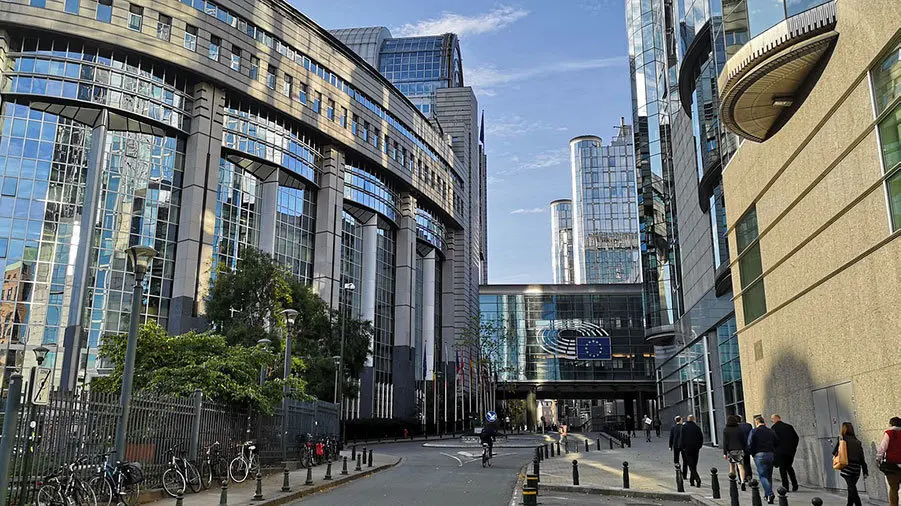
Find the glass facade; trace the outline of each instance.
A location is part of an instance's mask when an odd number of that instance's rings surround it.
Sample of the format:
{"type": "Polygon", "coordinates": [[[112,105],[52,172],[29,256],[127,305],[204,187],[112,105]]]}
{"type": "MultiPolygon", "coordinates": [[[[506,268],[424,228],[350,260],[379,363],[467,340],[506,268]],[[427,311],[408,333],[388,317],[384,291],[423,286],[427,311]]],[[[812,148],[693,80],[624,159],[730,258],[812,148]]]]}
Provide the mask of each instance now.
{"type": "Polygon", "coordinates": [[[641,280],[635,174],[632,146],[631,129],[625,125],[620,127],[620,133],[609,146],[604,146],[599,138],[578,138],[571,141],[571,158],[574,190],[572,204],[574,240],[573,252],[574,260],[574,277],[576,283],[635,283],[641,280]]]}
{"type": "Polygon", "coordinates": [[[456,35],[446,34],[435,36],[396,38],[391,38],[384,41],[379,54],[379,70],[388,79],[428,117],[432,117],[436,102],[436,90],[440,88],[457,87],[463,86],[461,61],[459,44],[456,35]]]}
{"type": "Polygon", "coordinates": [[[257,177],[241,168],[233,162],[222,158],[220,162],[219,179],[216,208],[216,221],[213,254],[215,260],[218,264],[217,268],[234,269],[244,250],[248,247],[258,248],[260,243],[260,230],[261,226],[260,205],[262,198],[262,183],[257,177]]]}
{"type": "Polygon", "coordinates": [[[674,32],[673,22],[659,0],[626,0],[626,18],[633,103],[634,153],[638,182],[638,205],[645,325],[649,329],[673,325],[681,310],[682,298],[678,283],[679,273],[679,252],[675,213],[675,199],[669,119],[671,88],[675,88],[676,57],[674,45],[664,35],[674,32]]]}
{"type": "Polygon", "coordinates": [[[417,207],[416,211],[417,237],[423,240],[441,250],[445,248],[446,229],[440,220],[431,213],[421,208],[417,207]]]}
{"type": "MultiPolygon", "coordinates": [[[[372,353],[375,383],[385,385],[393,384],[394,309],[395,275],[395,242],[394,231],[379,228],[377,232],[376,281],[375,318],[373,324],[375,333],[372,353]]],[[[377,388],[373,405],[378,406],[386,404],[386,400],[382,397],[388,394],[384,388],[377,388]]]]}
{"type": "Polygon", "coordinates": [[[654,381],[654,361],[651,347],[644,343],[641,297],[639,292],[602,294],[586,293],[541,293],[493,294],[483,288],[480,298],[481,319],[483,323],[490,323],[495,330],[493,338],[499,341],[500,357],[500,381],[594,381],[633,380],[654,381]],[[578,337],[607,336],[611,338],[612,356],[610,360],[577,360],[576,348],[578,337]]]}
{"type": "Polygon", "coordinates": [[[276,215],[276,232],[274,257],[281,263],[298,279],[307,284],[312,283],[316,209],[316,195],[315,190],[298,181],[294,181],[292,186],[280,186],[278,190],[278,201],[276,215]]]}
{"type": "Polygon", "coordinates": [[[574,247],[573,228],[572,201],[566,200],[564,201],[556,201],[551,203],[552,245],[552,261],[555,284],[574,284],[574,247]]]}
{"type": "Polygon", "coordinates": [[[344,197],[348,200],[354,202],[377,212],[396,223],[397,217],[397,206],[398,198],[397,194],[383,178],[362,168],[351,165],[345,165],[345,174],[344,197]]]}
{"type": "Polygon", "coordinates": [[[717,327],[717,346],[722,377],[722,385],[724,396],[724,407],[726,416],[736,414],[745,418],[743,389],[738,338],[735,318],[733,317],[717,327]]]}
{"type": "Polygon", "coordinates": [[[766,303],[760,245],[758,238],[758,229],[756,213],[756,208],[752,207],[736,224],[736,240],[739,259],[740,284],[742,291],[741,295],[744,312],[744,325],[747,325],[767,312],[766,303]]]}
{"type": "Polygon", "coordinates": [[[876,118],[882,117],[878,125],[879,141],[882,153],[883,168],[888,175],[886,187],[892,230],[901,229],[901,41],[899,41],[871,72],[876,118]]]}
{"type": "Polygon", "coordinates": [[[716,428],[711,426],[710,419],[710,410],[712,402],[708,379],[710,365],[704,336],[659,366],[660,378],[657,385],[660,390],[661,409],[670,408],[674,412],[684,417],[690,414],[695,415],[697,424],[701,427],[707,441],[712,440],[716,428]]]}

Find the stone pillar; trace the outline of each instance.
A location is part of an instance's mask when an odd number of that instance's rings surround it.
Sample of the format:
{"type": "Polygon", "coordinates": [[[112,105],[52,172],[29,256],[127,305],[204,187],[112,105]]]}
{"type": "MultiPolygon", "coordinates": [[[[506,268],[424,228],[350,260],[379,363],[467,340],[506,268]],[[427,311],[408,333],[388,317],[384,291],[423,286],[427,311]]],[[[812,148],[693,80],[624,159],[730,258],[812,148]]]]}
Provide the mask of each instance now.
{"type": "MultiPolygon", "coordinates": [[[[361,287],[361,312],[360,319],[364,321],[375,322],[376,281],[378,234],[378,216],[374,214],[363,226],[362,241],[362,260],[361,287]]],[[[375,406],[374,371],[373,354],[367,357],[364,368],[360,393],[361,410],[360,418],[368,418],[372,416],[375,406]]],[[[369,342],[370,350],[374,350],[374,336],[369,342]]]]}
{"type": "Polygon", "coordinates": [[[344,155],[333,146],[328,146],[323,149],[323,164],[317,196],[315,230],[315,243],[313,267],[313,289],[332,309],[338,309],[341,278],[341,259],[342,223],[344,182],[344,155]]]}
{"type": "Polygon", "coordinates": [[[397,413],[397,417],[410,417],[414,415],[415,399],[415,358],[414,333],[416,272],[415,265],[417,244],[415,214],[415,198],[409,194],[402,194],[399,203],[399,228],[396,235],[395,278],[395,344],[393,348],[393,384],[391,394],[392,402],[389,409],[392,414],[397,413]],[[398,395],[393,395],[396,388],[398,395]]]}
{"type": "Polygon", "coordinates": [[[422,323],[423,343],[425,354],[426,363],[425,372],[427,381],[433,380],[435,361],[435,308],[436,286],[435,282],[436,268],[436,253],[433,248],[425,256],[423,262],[423,300],[422,323]]]}
{"type": "Polygon", "coordinates": [[[180,334],[192,329],[206,328],[206,323],[202,316],[204,309],[204,300],[210,288],[211,275],[216,266],[213,255],[223,120],[224,92],[208,84],[197,84],[195,88],[194,109],[191,124],[191,132],[187,140],[178,234],[177,251],[168,329],[170,333],[180,334]]]}
{"type": "Polygon", "coordinates": [[[259,245],[260,250],[273,256],[275,253],[275,249],[277,225],[277,215],[279,184],[279,170],[275,169],[262,183],[262,199],[260,203],[260,209],[261,227],[259,245]]]}

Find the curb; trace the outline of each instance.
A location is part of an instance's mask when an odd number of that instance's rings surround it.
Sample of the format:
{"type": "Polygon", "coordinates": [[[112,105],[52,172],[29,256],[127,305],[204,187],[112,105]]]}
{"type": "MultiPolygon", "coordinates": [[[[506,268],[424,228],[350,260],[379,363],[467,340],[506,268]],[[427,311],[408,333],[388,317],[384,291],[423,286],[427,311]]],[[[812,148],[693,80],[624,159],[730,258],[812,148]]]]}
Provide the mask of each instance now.
{"type": "Polygon", "coordinates": [[[703,497],[688,493],[668,492],[654,492],[628,489],[588,486],[556,485],[542,484],[540,490],[569,493],[579,493],[589,495],[599,495],[658,500],[665,501],[671,501],[686,502],[698,506],[717,506],[716,504],[703,497]]]}
{"type": "Polygon", "coordinates": [[[262,506],[272,506],[284,504],[304,497],[322,492],[339,487],[362,478],[368,477],[378,472],[390,469],[400,464],[404,459],[399,457],[396,462],[389,464],[385,464],[360,473],[351,475],[344,479],[322,484],[291,492],[276,498],[261,501],[255,504],[262,506]]]}
{"type": "MultiPolygon", "coordinates": [[[[481,446],[472,444],[467,445],[461,444],[441,444],[423,443],[422,447],[439,448],[450,448],[473,449],[481,448],[481,446]]],[[[505,448],[512,449],[534,449],[538,445],[519,444],[521,445],[499,445],[495,444],[494,449],[501,449],[505,448]]]]}

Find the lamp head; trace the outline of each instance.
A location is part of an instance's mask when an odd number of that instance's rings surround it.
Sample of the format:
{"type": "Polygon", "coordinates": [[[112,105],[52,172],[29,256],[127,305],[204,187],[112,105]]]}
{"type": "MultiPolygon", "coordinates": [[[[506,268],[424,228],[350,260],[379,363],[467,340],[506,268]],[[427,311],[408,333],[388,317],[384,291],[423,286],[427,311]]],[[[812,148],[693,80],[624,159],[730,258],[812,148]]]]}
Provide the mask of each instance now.
{"type": "Polygon", "coordinates": [[[257,345],[258,345],[264,348],[267,348],[272,342],[270,339],[266,338],[262,338],[257,341],[257,345]]]}
{"type": "Polygon", "coordinates": [[[282,313],[286,320],[287,325],[290,327],[295,323],[297,315],[299,314],[297,310],[288,308],[282,311],[282,313]]]}
{"type": "Polygon", "coordinates": [[[33,349],[36,359],[37,363],[39,366],[42,364],[50,350],[42,345],[33,349]]]}
{"type": "Polygon", "coordinates": [[[137,279],[142,279],[148,268],[152,259],[157,255],[156,251],[151,247],[142,245],[136,245],[128,248],[126,251],[128,258],[137,279]]]}

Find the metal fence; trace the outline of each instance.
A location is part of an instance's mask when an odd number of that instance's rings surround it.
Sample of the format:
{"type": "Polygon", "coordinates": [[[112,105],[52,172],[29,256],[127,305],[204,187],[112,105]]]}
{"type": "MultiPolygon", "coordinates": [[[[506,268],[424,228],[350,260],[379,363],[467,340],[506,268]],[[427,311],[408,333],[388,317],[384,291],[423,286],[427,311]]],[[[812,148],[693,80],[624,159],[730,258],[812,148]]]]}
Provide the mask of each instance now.
{"type": "MultiPolygon", "coordinates": [[[[255,440],[264,466],[277,465],[282,459],[282,409],[271,415],[252,414],[248,410],[206,401],[198,391],[192,399],[142,394],[133,397],[129,418],[127,443],[124,452],[125,460],[142,463],[145,480],[141,487],[160,488],[168,450],[174,447],[194,455],[210,444],[219,441],[225,458],[232,459],[244,441],[255,440]]],[[[112,450],[120,410],[118,394],[87,392],[72,394],[54,392],[47,406],[32,406],[23,400],[13,444],[7,505],[25,505],[34,499],[36,481],[80,456],[89,456],[93,465],[84,470],[86,480],[104,460],[99,456],[112,450]]],[[[333,436],[338,434],[337,405],[330,403],[289,400],[286,433],[289,459],[297,459],[297,435],[307,433],[333,436]]]]}

